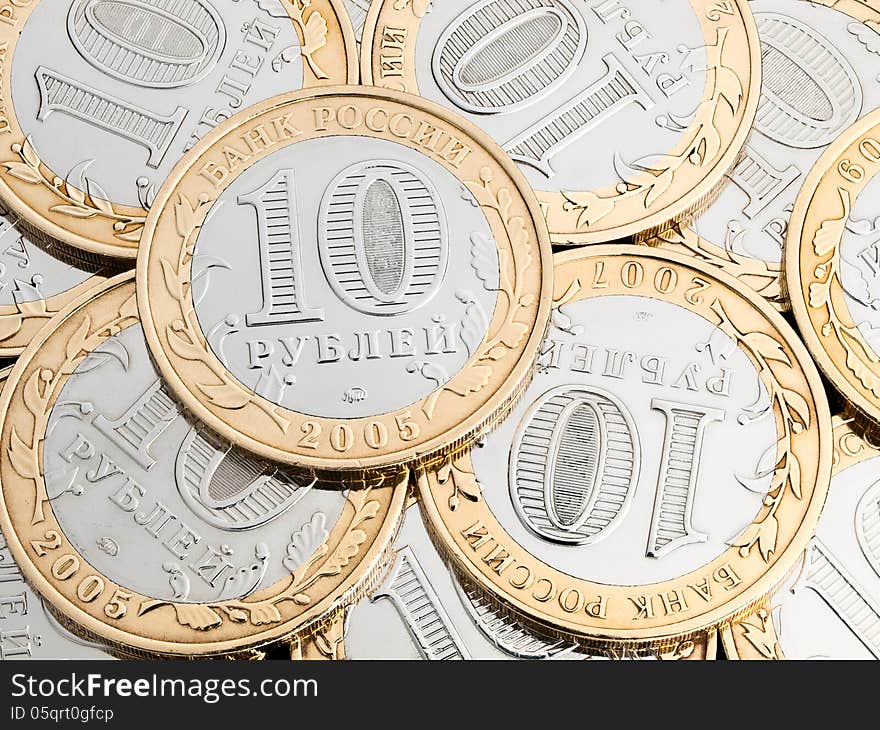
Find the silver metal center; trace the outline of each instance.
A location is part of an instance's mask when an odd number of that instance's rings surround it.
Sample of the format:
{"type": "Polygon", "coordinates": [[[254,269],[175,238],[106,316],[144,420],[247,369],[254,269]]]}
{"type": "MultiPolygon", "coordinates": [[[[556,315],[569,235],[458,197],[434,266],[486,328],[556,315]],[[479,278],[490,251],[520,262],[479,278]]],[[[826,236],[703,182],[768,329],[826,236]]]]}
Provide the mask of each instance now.
{"type": "Polygon", "coordinates": [[[694,229],[711,243],[767,262],[780,263],[792,206],[806,176],[827,146],[860,116],[880,105],[880,34],[877,29],[857,21],[841,11],[800,0],[751,0],[750,4],[758,26],[762,49],[763,87],[756,122],[743,158],[729,175],[729,183],[715,203],[695,222],[694,229]]]}
{"type": "Polygon", "coordinates": [[[165,388],[150,359],[140,325],[132,325],[100,346],[80,364],[63,388],[50,416],[43,452],[44,474],[54,513],[69,540],[92,565],[118,583],[152,598],[188,602],[205,602],[245,597],[295,571],[324,541],[341,514],[345,494],[298,482],[278,467],[233,448],[183,416],[165,388]]]}
{"type": "Polygon", "coordinates": [[[94,260],[94,264],[87,263],[85,253],[75,258],[59,251],[54,243],[47,237],[19,228],[16,216],[0,205],[0,306],[10,306],[49,298],[65,292],[84,282],[102,268],[106,268],[106,263],[95,257],[88,257],[94,260]]]}
{"type": "Polygon", "coordinates": [[[773,613],[781,648],[787,658],[880,659],[880,458],[876,457],[847,468],[832,479],[827,500],[813,541],[806,554],[802,568],[792,585],[778,594],[773,613]]]}
{"type": "Polygon", "coordinates": [[[155,191],[185,151],[219,123],[241,109],[280,93],[303,87],[303,68],[296,28],[279,1],[258,0],[41,0],[24,26],[12,62],[12,92],[16,116],[40,157],[54,173],[90,195],[126,205],[149,207],[155,191]]]}
{"type": "Polygon", "coordinates": [[[345,634],[346,657],[353,659],[414,659],[437,660],[492,659],[580,659],[585,657],[573,644],[556,639],[541,637],[525,627],[514,615],[487,602],[477,590],[464,587],[435,550],[418,509],[415,505],[408,510],[396,543],[395,553],[382,586],[350,609],[345,634]]]}
{"type": "Polygon", "coordinates": [[[448,381],[468,361],[486,335],[498,298],[498,253],[487,219],[469,191],[447,170],[421,154],[394,142],[352,136],[310,140],[284,149],[254,165],[232,183],[213,206],[197,240],[193,265],[195,310],[212,351],[238,380],[259,395],[294,411],[330,418],[351,418],[378,415],[415,403],[448,381]]]}
{"type": "Polygon", "coordinates": [[[672,304],[643,296],[608,296],[572,303],[556,313],[535,380],[509,419],[472,452],[473,465],[489,508],[513,538],[539,560],[575,577],[616,585],[637,585],[666,580],[686,574],[718,557],[754,518],[769,487],[777,437],[769,400],[752,362],[721,330],[697,315],[672,304]]]}
{"type": "Polygon", "coordinates": [[[420,23],[416,47],[416,74],[420,94],[464,114],[498,140],[519,164],[533,186],[541,190],[593,190],[613,185],[632,175],[633,169],[674,148],[703,98],[706,84],[704,35],[690,1],[641,0],[628,8],[603,0],[448,0],[434,3],[420,23]]]}

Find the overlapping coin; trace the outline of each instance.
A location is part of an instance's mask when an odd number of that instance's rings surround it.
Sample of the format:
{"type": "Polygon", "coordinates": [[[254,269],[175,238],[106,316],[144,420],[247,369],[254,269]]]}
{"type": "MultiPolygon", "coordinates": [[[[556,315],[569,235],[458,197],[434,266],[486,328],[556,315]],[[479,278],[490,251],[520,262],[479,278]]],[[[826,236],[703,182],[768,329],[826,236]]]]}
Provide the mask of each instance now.
{"type": "Polygon", "coordinates": [[[815,535],[805,553],[798,571],[788,585],[753,617],[732,625],[725,636],[728,653],[740,658],[765,659],[880,659],[880,448],[852,417],[836,417],[834,431],[834,467],[827,501],[815,535]]]}
{"type": "Polygon", "coordinates": [[[420,0],[376,0],[371,6],[362,41],[362,77],[365,83],[418,93],[462,113],[489,132],[519,164],[538,193],[554,242],[565,244],[606,242],[624,238],[641,239],[701,209],[739,157],[758,108],[760,55],[757,31],[746,0],[734,0],[720,4],[706,0],[624,3],[619,0],[452,0],[430,3],[420,0]]]}
{"type": "MultiPolygon", "coordinates": [[[[110,657],[101,645],[79,637],[64,626],[44,599],[27,584],[8,547],[5,538],[0,530],[0,615],[4,620],[0,638],[0,660],[53,659],[106,659],[110,657]]],[[[10,372],[10,367],[0,371],[0,386],[4,384],[10,372]]]]}
{"type": "Polygon", "coordinates": [[[387,658],[437,660],[504,659],[582,660],[590,658],[690,660],[715,659],[716,641],[712,632],[683,641],[661,653],[648,647],[632,651],[622,647],[609,646],[603,655],[569,640],[541,634],[536,627],[468,582],[445,563],[433,545],[417,506],[408,509],[385,579],[374,592],[350,609],[345,619],[343,640],[346,659],[387,658]]]}
{"type": "Polygon", "coordinates": [[[880,111],[875,111],[845,131],[826,151],[808,176],[794,207],[786,250],[786,282],[791,303],[801,334],[813,357],[831,382],[849,402],[876,423],[880,422],[880,345],[877,338],[880,271],[880,220],[877,213],[880,189],[880,111]]]}
{"type": "Polygon", "coordinates": [[[419,476],[419,492],[428,522],[441,549],[477,588],[559,635],[594,644],[668,646],[745,612],[782,581],[809,540],[824,502],[831,465],[830,416],[817,371],[789,326],[758,296],[737,291],[735,280],[694,260],[653,249],[615,246],[590,247],[556,258],[553,326],[543,349],[537,376],[510,417],[472,453],[419,476]]]}
{"type": "Polygon", "coordinates": [[[103,279],[117,271],[118,267],[112,262],[99,256],[67,247],[27,226],[13,214],[0,207],[0,356],[14,356],[20,353],[39,329],[58,311],[103,279]]]}
{"type": "Polygon", "coordinates": [[[93,252],[119,257],[135,257],[146,215],[158,188],[184,152],[222,121],[251,104],[289,90],[358,81],[353,34],[341,0],[189,0],[174,2],[159,0],[32,0],[5,5],[0,37],[4,50],[4,68],[0,88],[3,104],[0,126],[4,139],[0,152],[0,193],[15,213],[56,239],[93,252]]]}
{"type": "Polygon", "coordinates": [[[763,88],[753,133],[718,199],[690,227],[669,230],[661,237],[676,248],[722,267],[781,308],[788,308],[781,281],[782,253],[794,201],[810,169],[824,149],[858,118],[880,106],[880,80],[876,71],[880,55],[880,10],[862,2],[787,0],[751,0],[750,7],[756,20],[761,43],[763,88]]]}
{"type": "Polygon", "coordinates": [[[405,480],[324,489],[319,483],[299,481],[281,468],[235,448],[180,411],[150,360],[137,312],[132,273],[106,281],[69,307],[41,331],[18,361],[1,395],[0,448],[6,457],[0,463],[0,528],[25,577],[54,608],[86,636],[101,640],[122,654],[188,656],[242,653],[313,629],[330,613],[368,588],[382,564],[399,522],[407,486],[405,480]]]}
{"type": "Polygon", "coordinates": [[[344,88],[286,96],[259,106],[209,136],[161,190],[147,223],[138,261],[138,299],[148,343],[171,390],[202,420],[223,436],[255,453],[337,478],[343,470],[392,469],[437,459],[441,454],[465,447],[515,402],[532,369],[549,318],[551,265],[549,241],[536,200],[512,162],[475,127],[416,97],[368,88],[344,88]]]}

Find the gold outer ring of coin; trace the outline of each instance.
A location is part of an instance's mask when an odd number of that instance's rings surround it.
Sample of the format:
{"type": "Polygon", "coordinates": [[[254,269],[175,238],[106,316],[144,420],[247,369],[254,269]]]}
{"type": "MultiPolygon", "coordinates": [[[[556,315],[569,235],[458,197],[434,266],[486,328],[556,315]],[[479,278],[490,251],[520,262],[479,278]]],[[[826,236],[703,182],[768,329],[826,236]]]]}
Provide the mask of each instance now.
{"type": "MultiPolygon", "coordinates": [[[[776,264],[745,255],[737,255],[734,260],[727,251],[716,242],[707,240],[688,227],[677,225],[658,235],[657,239],[649,242],[668,247],[672,250],[683,252],[720,267],[756,291],[769,301],[780,311],[789,311],[790,305],[784,290],[782,270],[785,262],[776,264]]],[[[880,9],[872,7],[858,0],[802,0],[819,5],[832,8],[864,24],[880,25],[880,9]]]]}
{"type": "MultiPolygon", "coordinates": [[[[7,5],[9,14],[0,25],[0,42],[3,46],[6,72],[0,79],[0,100],[3,106],[4,141],[0,148],[0,196],[16,215],[53,238],[86,251],[118,258],[135,258],[147,211],[143,208],[95,199],[89,193],[74,189],[63,179],[63,171],[52,170],[41,160],[16,116],[13,102],[12,81],[15,52],[25,24],[41,0],[27,0],[7,5]],[[72,208],[80,210],[77,214],[65,212],[72,208]]],[[[328,78],[320,78],[309,64],[303,64],[304,88],[356,82],[359,75],[355,37],[343,0],[311,0],[307,5],[297,0],[278,0],[290,13],[293,26],[304,47],[308,46],[306,23],[316,12],[327,22],[328,31],[324,45],[314,49],[314,55],[320,55],[321,69],[328,78]],[[310,12],[305,18],[306,5],[310,12]]]]}
{"type": "Polygon", "coordinates": [[[789,226],[785,249],[786,288],[800,333],[814,359],[826,376],[847,401],[876,424],[880,424],[880,363],[851,318],[845,300],[840,274],[840,246],[847,222],[859,195],[880,172],[880,109],[859,120],[830,145],[808,175],[796,201],[789,226]]]}
{"type": "Polygon", "coordinates": [[[66,538],[49,501],[41,461],[42,445],[50,413],[69,375],[87,355],[109,337],[138,322],[133,271],[110,279],[87,292],[44,327],[18,360],[0,394],[0,448],[5,456],[0,462],[0,527],[26,580],[83,634],[117,648],[122,654],[143,653],[173,657],[218,655],[243,652],[296,636],[307,636],[337,610],[366,593],[379,578],[400,522],[408,488],[406,478],[351,490],[342,515],[314,560],[301,575],[285,578],[250,598],[213,604],[177,603],[152,600],[100,574],[66,538]]]}
{"type": "MultiPolygon", "coordinates": [[[[723,627],[719,634],[727,659],[760,660],[784,659],[784,648],[780,645],[771,615],[775,602],[772,596],[763,602],[753,614],[723,627]]],[[[880,456],[880,445],[873,442],[858,420],[844,414],[833,417],[833,456],[832,479],[850,467],[880,456]]],[[[801,560],[808,559],[805,552],[801,560]]]]}
{"type": "Polygon", "coordinates": [[[495,599],[513,607],[523,618],[588,646],[637,645],[667,647],[748,613],[786,578],[814,532],[827,493],[832,461],[830,413],[820,377],[806,350],[786,321],[767,302],[718,269],[688,257],[655,248],[614,244],[586,248],[555,255],[555,306],[591,297],[622,293],[647,296],[674,303],[709,320],[738,344],[755,366],[774,405],[778,437],[775,482],[752,524],[731,542],[731,547],[711,562],[680,578],[643,586],[612,586],[574,578],[538,560],[510,537],[483,501],[468,454],[451,460],[440,469],[418,473],[420,503],[439,550],[472,581],[495,599]],[[675,596],[675,590],[686,600],[687,611],[666,613],[661,596],[675,596]],[[648,597],[654,607],[654,616],[641,618],[640,603],[648,597]],[[500,565],[506,566],[501,575],[495,569],[500,565]]]}
{"type": "MultiPolygon", "coordinates": [[[[757,113],[761,86],[760,44],[756,25],[746,0],[730,0],[722,10],[714,0],[689,0],[704,31],[709,66],[703,103],[679,143],[665,154],[665,167],[596,191],[559,192],[535,191],[545,215],[554,245],[594,244],[617,240],[645,241],[677,222],[690,220],[709,203],[739,159],[757,113]],[[724,87],[724,79],[734,79],[739,87],[733,91],[724,87]],[[703,130],[712,128],[715,142],[703,130]]],[[[361,46],[361,82],[385,88],[418,93],[416,73],[416,37],[427,4],[418,0],[373,0],[365,22],[361,46]]]]}
{"type": "Polygon", "coordinates": [[[318,472],[329,480],[338,480],[342,471],[391,470],[438,460],[443,454],[464,449],[513,406],[528,381],[549,321],[552,280],[552,257],[549,239],[536,199],[516,166],[484,132],[438,105],[410,95],[367,87],[336,87],[314,92],[297,92],[275,98],[233,118],[207,136],[175,170],[160,192],[147,220],[137,266],[138,300],[148,344],[165,380],[187,408],[224,438],[264,457],[318,472]],[[255,163],[280,148],[312,138],[358,134],[397,142],[420,152],[441,165],[472,190],[487,219],[507,270],[501,272],[500,298],[486,334],[471,358],[449,382],[418,402],[386,414],[344,420],[357,442],[340,455],[328,436],[341,421],[293,412],[252,393],[231,375],[207,345],[194,312],[191,289],[171,292],[166,279],[166,268],[183,288],[189,280],[193,238],[215,199],[248,165],[228,174],[218,187],[198,173],[206,165],[223,166],[223,145],[280,114],[289,115],[302,133],[252,157],[255,163]],[[378,421],[390,436],[388,447],[372,448],[362,435],[378,421]],[[225,384],[231,407],[209,400],[199,385],[225,384]],[[445,152],[438,140],[455,140],[473,150],[462,159],[445,152]],[[169,342],[172,336],[194,345],[187,360],[176,353],[169,342]],[[323,434],[317,446],[301,444],[303,433],[323,434]],[[184,200],[192,211],[183,228],[177,219],[184,200]],[[425,134],[422,125],[441,130],[441,137],[425,134]],[[328,112],[316,120],[316,106],[328,112]],[[339,110],[350,123],[342,127],[339,110]]]}

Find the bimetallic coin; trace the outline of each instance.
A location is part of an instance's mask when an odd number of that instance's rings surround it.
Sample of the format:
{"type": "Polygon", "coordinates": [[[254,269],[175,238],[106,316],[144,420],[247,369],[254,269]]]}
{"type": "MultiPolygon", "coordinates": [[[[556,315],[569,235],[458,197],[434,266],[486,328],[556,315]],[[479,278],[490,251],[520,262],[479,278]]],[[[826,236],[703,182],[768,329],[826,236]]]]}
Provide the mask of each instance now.
{"type": "MultiPolygon", "coordinates": [[[[81,638],[71,632],[62,625],[42,598],[28,585],[13,558],[2,532],[0,532],[0,660],[53,659],[107,659],[111,658],[100,645],[81,638]]],[[[0,384],[5,383],[11,368],[0,370],[0,384]]]]}
{"type": "Polygon", "coordinates": [[[356,41],[359,45],[361,42],[364,25],[370,5],[370,0],[343,0],[353,28],[356,41]]]}
{"type": "Polygon", "coordinates": [[[455,109],[485,129],[520,165],[541,201],[554,244],[598,243],[627,238],[641,241],[700,210],[739,157],[758,107],[760,53],[757,31],[746,0],[719,3],[709,0],[449,0],[440,2],[375,0],[365,25],[360,68],[365,83],[412,92],[455,109]]]}
{"type": "Polygon", "coordinates": [[[356,44],[341,0],[108,0],[30,0],[9,5],[0,33],[6,59],[0,87],[3,109],[0,126],[5,135],[0,151],[0,191],[18,216],[57,239],[92,252],[134,258],[146,215],[157,190],[180,157],[205,134],[240,109],[288,90],[357,81],[356,44]]]}
{"type": "Polygon", "coordinates": [[[813,357],[832,383],[850,403],[876,422],[880,422],[880,314],[880,215],[880,110],[866,116],[842,134],[824,153],[807,178],[794,206],[785,252],[786,282],[791,305],[801,333],[813,357]]]}
{"type": "MultiPolygon", "coordinates": [[[[572,641],[542,636],[510,610],[503,608],[480,590],[458,577],[438,554],[428,534],[417,506],[412,506],[407,511],[384,582],[369,596],[348,610],[344,634],[345,657],[349,659],[414,659],[437,660],[492,659],[587,659],[592,655],[572,641]]],[[[699,637],[681,643],[662,655],[650,649],[632,655],[610,648],[607,657],[617,659],[699,659],[714,658],[715,643],[713,637],[699,637]]]]}
{"type": "Polygon", "coordinates": [[[419,476],[419,492],[428,521],[447,556],[481,588],[559,635],[594,644],[667,646],[744,612],[784,578],[810,538],[824,500],[830,471],[830,416],[818,373],[790,327],[762,298],[737,291],[737,281],[695,260],[655,249],[617,245],[590,248],[556,257],[554,322],[543,349],[537,376],[510,417],[469,454],[419,476]]]}
{"type": "Polygon", "coordinates": [[[725,647],[728,654],[739,658],[840,659],[880,659],[880,447],[850,418],[836,417],[834,431],[834,466],[827,501],[813,539],[791,586],[782,591],[755,616],[734,623],[726,633],[725,647]]]}
{"type": "Polygon", "coordinates": [[[880,11],[862,2],[787,0],[752,0],[750,4],[759,30],[763,64],[763,90],[754,129],[740,161],[728,175],[729,183],[714,203],[688,228],[676,228],[660,236],[670,245],[721,266],[781,308],[789,308],[781,286],[782,253],[793,203],[808,172],[826,146],[863,114],[880,106],[880,11]]]}
{"type": "Polygon", "coordinates": [[[0,356],[14,356],[20,354],[40,327],[67,304],[119,268],[96,255],[71,249],[51,240],[37,231],[21,223],[17,217],[0,205],[0,356]]]}
{"type": "Polygon", "coordinates": [[[298,480],[279,467],[236,449],[181,412],[151,363],[137,315],[132,273],[109,280],[63,311],[22,355],[3,392],[2,450],[0,522],[11,552],[29,580],[56,609],[88,634],[127,651],[174,655],[210,655],[247,650],[307,629],[369,586],[391,543],[402,509],[406,483],[340,490],[298,480]]]}
{"type": "Polygon", "coordinates": [[[160,193],[147,224],[138,265],[139,302],[149,345],[169,386],[198,417],[227,438],[263,456],[340,476],[340,470],[396,468],[465,446],[516,399],[535,360],[550,311],[551,250],[537,203],[515,166],[481,132],[429,102],[394,92],[349,87],[292,95],[261,106],[205,140],[160,193]],[[244,140],[260,137],[267,150],[251,155],[244,140]]]}

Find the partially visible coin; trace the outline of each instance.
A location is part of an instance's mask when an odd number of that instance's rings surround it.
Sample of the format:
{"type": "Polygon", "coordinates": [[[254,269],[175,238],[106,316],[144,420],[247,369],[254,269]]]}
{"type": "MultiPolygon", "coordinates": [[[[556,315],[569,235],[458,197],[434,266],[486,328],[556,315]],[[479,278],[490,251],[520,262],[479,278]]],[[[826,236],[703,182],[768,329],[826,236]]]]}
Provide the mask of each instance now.
{"type": "Polygon", "coordinates": [[[785,252],[786,282],[791,305],[801,333],[813,357],[832,383],[850,403],[874,421],[880,423],[880,240],[880,113],[876,110],[845,131],[824,153],[807,178],[794,206],[785,252]]]}
{"type": "Polygon", "coordinates": [[[369,0],[344,0],[345,6],[352,24],[356,41],[359,45],[361,42],[364,25],[366,19],[370,4],[369,0]]]}
{"type": "Polygon", "coordinates": [[[211,655],[244,651],[304,631],[369,587],[390,545],[401,515],[407,483],[330,489],[297,480],[282,469],[236,449],[182,413],[152,365],[137,317],[132,273],[109,280],[82,297],[43,329],[19,360],[0,398],[0,449],[9,456],[0,462],[0,526],[25,576],[54,607],[83,631],[127,652],[167,655],[211,655]]]}
{"type": "MultiPolygon", "coordinates": [[[[497,603],[473,585],[457,576],[438,554],[426,529],[418,507],[414,505],[408,509],[395,548],[389,569],[382,584],[369,596],[348,610],[344,634],[345,656],[350,659],[414,659],[437,660],[493,659],[585,659],[591,657],[584,648],[569,640],[543,636],[514,613],[497,603]]],[[[715,643],[712,637],[699,637],[682,643],[660,656],[650,649],[633,655],[609,649],[609,657],[623,659],[697,659],[714,658],[715,643]]]]}
{"type": "Polygon", "coordinates": [[[0,357],[18,355],[30,341],[36,332],[55,314],[85,291],[116,271],[118,267],[97,255],[75,250],[55,242],[22,222],[0,204],[0,357]]]}
{"type": "Polygon", "coordinates": [[[730,182],[712,205],[689,229],[678,228],[662,235],[669,244],[722,267],[781,308],[789,308],[781,286],[782,251],[792,207],[803,180],[825,147],[863,114],[880,106],[880,79],[877,69],[880,58],[880,10],[862,2],[787,0],[751,0],[750,5],[758,27],[762,51],[763,91],[753,132],[742,158],[728,176],[730,182]]]}
{"type": "Polygon", "coordinates": [[[840,659],[880,659],[880,448],[852,418],[836,417],[834,431],[834,467],[827,501],[815,535],[791,584],[756,614],[733,624],[725,635],[727,652],[739,658],[840,659]]]}
{"type": "MultiPolygon", "coordinates": [[[[53,659],[111,659],[99,644],[82,638],[71,632],[62,625],[42,598],[28,585],[13,558],[2,532],[0,532],[0,631],[0,660],[53,659]]],[[[0,386],[5,383],[11,368],[0,369],[0,386]]]]}
{"type": "Polygon", "coordinates": [[[135,257],[145,217],[157,190],[182,154],[218,124],[246,106],[292,89],[358,81],[355,43],[342,0],[184,0],[171,4],[149,0],[33,0],[8,4],[0,31],[5,71],[0,82],[3,107],[0,126],[5,138],[0,150],[0,191],[15,213],[54,238],[92,252],[121,257],[135,257]]]}
{"type": "Polygon", "coordinates": [[[742,293],[736,280],[696,260],[649,247],[594,246],[556,257],[554,324],[543,349],[538,374],[512,415],[473,452],[420,475],[419,492],[430,529],[436,533],[443,552],[481,589],[557,634],[600,646],[668,646],[740,614],[773,590],[791,568],[812,534],[824,501],[831,466],[830,417],[818,373],[792,330],[767,302],[752,293],[742,293]]]}
{"type": "Polygon", "coordinates": [[[611,0],[450,0],[431,3],[421,0],[375,0],[365,24],[361,65],[363,81],[385,88],[416,92],[466,115],[492,135],[519,164],[539,196],[555,244],[595,243],[627,238],[642,239],[700,210],[737,160],[755,117],[759,95],[759,38],[746,0],[716,3],[712,0],[639,0],[638,4],[611,0]]]}
{"type": "Polygon", "coordinates": [[[223,436],[259,454],[339,478],[341,470],[395,469],[465,446],[515,401],[532,369],[549,316],[551,265],[550,243],[534,196],[512,162],[482,132],[431,103],[408,95],[360,87],[341,87],[320,92],[301,92],[259,105],[203,142],[160,193],[148,220],[138,262],[138,300],[150,349],[170,387],[195,414],[223,436]]]}

